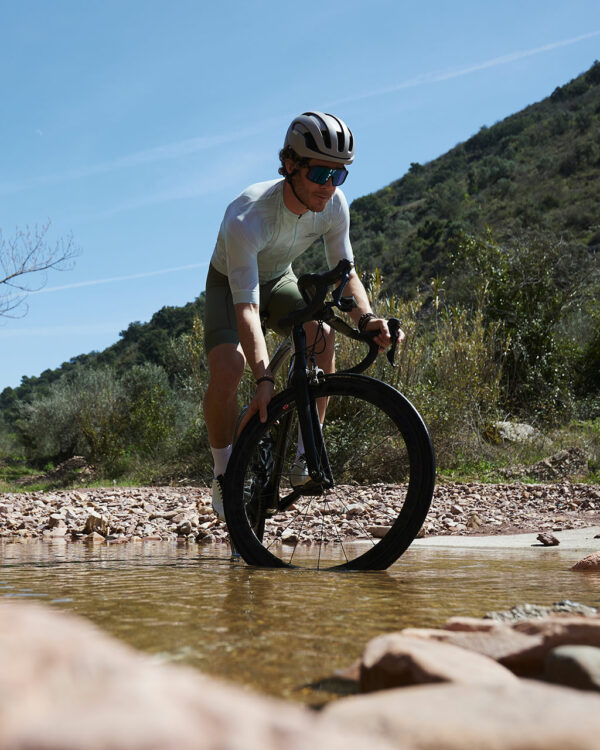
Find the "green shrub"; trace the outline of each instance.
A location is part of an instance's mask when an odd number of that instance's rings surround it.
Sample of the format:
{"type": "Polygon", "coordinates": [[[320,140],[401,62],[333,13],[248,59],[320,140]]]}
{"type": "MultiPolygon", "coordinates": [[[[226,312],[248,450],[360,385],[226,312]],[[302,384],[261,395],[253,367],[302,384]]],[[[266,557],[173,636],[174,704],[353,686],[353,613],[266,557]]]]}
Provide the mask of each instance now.
{"type": "Polygon", "coordinates": [[[9,427],[1,414],[0,415],[0,461],[14,457],[19,451],[16,434],[15,435],[13,430],[9,427]]]}
{"type": "Polygon", "coordinates": [[[21,440],[29,458],[42,463],[52,460],[58,461],[75,454],[81,454],[114,476],[126,473],[136,458],[151,461],[165,461],[177,454],[179,442],[184,435],[189,441],[190,423],[197,415],[192,416],[188,399],[179,398],[169,385],[166,373],[161,367],[148,363],[134,366],[120,378],[113,368],[107,366],[95,369],[79,367],[51,386],[48,395],[36,399],[30,404],[22,405],[17,425],[21,440]]]}
{"type": "Polygon", "coordinates": [[[456,246],[453,262],[454,271],[459,282],[453,289],[454,297],[470,307],[482,309],[486,323],[502,323],[507,339],[507,348],[502,380],[504,405],[507,410],[532,415],[547,422],[568,417],[573,409],[572,386],[573,382],[574,348],[560,335],[565,319],[582,306],[581,287],[591,269],[585,253],[562,242],[538,237],[533,240],[524,239],[500,246],[489,233],[483,238],[464,237],[456,246]]]}

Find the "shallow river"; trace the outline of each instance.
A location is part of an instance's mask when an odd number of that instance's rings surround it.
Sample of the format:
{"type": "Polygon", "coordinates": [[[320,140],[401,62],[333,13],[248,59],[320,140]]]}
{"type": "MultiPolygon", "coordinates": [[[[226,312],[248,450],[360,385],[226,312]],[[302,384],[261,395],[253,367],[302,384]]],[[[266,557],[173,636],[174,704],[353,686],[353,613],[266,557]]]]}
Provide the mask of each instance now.
{"type": "Polygon", "coordinates": [[[0,596],[35,599],[84,616],[121,640],[164,659],[188,663],[204,671],[292,700],[317,701],[326,695],[308,686],[337,669],[349,666],[372,636],[410,626],[439,626],[452,615],[482,616],[486,611],[506,609],[523,602],[546,605],[565,598],[599,607],[598,576],[573,573],[569,568],[580,556],[555,548],[530,550],[466,550],[413,547],[386,573],[334,573],[253,569],[240,562],[230,563],[225,546],[208,548],[161,542],[90,547],[80,543],[0,542],[0,596]]]}

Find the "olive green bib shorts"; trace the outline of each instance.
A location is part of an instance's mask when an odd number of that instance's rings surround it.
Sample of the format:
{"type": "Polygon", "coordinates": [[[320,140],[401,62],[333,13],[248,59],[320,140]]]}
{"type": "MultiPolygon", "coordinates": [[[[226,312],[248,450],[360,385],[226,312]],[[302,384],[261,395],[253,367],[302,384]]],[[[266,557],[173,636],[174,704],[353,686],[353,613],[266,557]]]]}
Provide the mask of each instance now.
{"type": "MultiPolygon", "coordinates": [[[[204,343],[206,353],[219,344],[226,343],[239,344],[236,318],[231,290],[228,277],[215,269],[211,264],[208,272],[206,284],[204,327],[204,343]]],[[[297,278],[290,267],[283,275],[260,285],[260,301],[259,306],[261,318],[268,329],[284,336],[289,334],[290,328],[282,328],[279,324],[279,320],[295,310],[304,307],[305,303],[297,286],[297,278]]]]}

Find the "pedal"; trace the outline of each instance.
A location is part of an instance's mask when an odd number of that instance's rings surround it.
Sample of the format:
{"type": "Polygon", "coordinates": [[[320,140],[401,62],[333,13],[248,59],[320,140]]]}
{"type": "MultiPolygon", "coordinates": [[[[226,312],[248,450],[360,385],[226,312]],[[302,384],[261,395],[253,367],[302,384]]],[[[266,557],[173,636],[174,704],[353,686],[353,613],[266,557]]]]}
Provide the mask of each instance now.
{"type": "Polygon", "coordinates": [[[319,367],[315,367],[307,371],[309,383],[313,385],[317,385],[323,381],[325,374],[323,370],[319,367]]]}

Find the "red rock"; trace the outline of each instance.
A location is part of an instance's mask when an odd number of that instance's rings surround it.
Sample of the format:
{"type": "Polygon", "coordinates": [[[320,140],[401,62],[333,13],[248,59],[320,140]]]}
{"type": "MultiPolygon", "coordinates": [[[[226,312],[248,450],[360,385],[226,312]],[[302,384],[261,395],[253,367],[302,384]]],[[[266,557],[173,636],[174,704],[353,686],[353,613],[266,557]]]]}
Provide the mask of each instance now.
{"type": "Polygon", "coordinates": [[[377,637],[368,643],[362,657],[360,673],[360,687],[363,692],[386,689],[394,687],[436,682],[456,682],[486,684],[511,684],[516,682],[514,675],[491,659],[473,651],[469,651],[450,644],[408,636],[403,633],[394,633],[377,637]]]}
{"type": "Polygon", "coordinates": [[[512,627],[513,631],[542,639],[543,649],[547,652],[551,649],[563,645],[586,645],[600,647],[600,615],[587,617],[567,616],[552,616],[544,618],[527,620],[514,623],[512,627]]]}
{"type": "Polygon", "coordinates": [[[600,551],[592,553],[581,560],[573,566],[572,566],[571,570],[580,571],[600,571],[600,551]]]}
{"type": "Polygon", "coordinates": [[[508,625],[496,622],[496,626],[490,630],[457,631],[430,629],[419,629],[409,628],[402,631],[403,635],[439,641],[478,653],[495,660],[516,674],[523,676],[531,676],[541,672],[548,648],[545,647],[541,636],[532,635],[516,632],[508,625]]]}
{"type": "Polygon", "coordinates": [[[559,546],[560,542],[557,537],[550,533],[539,533],[536,538],[540,541],[542,545],[547,546],[559,546]]]}

